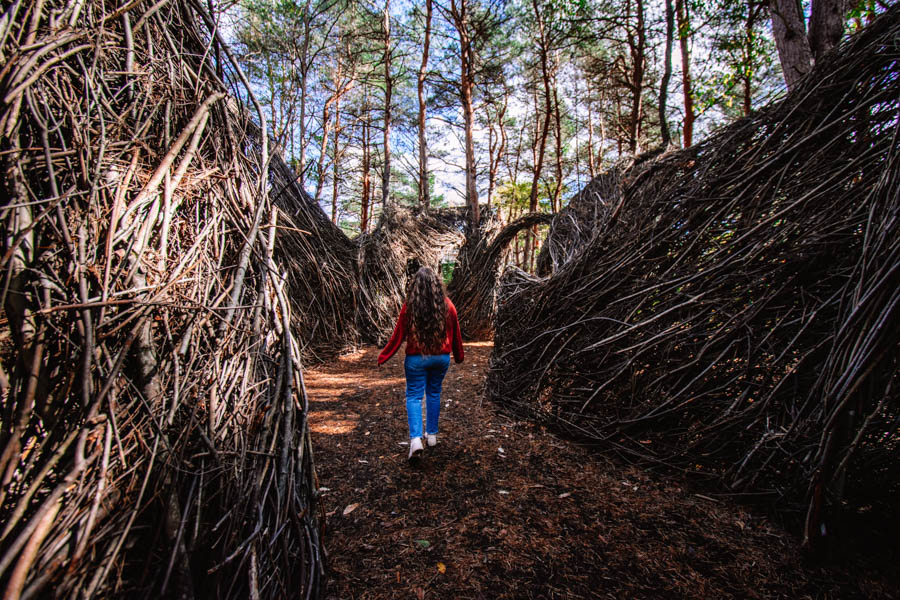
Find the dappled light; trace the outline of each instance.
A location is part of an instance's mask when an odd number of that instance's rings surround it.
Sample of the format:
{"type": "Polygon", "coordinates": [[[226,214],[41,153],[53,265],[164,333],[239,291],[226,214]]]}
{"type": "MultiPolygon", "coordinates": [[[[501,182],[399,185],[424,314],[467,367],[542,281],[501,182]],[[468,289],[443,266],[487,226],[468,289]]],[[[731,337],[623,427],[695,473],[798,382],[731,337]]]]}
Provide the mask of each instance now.
{"type": "Polygon", "coordinates": [[[309,418],[310,431],[316,434],[324,434],[328,435],[347,434],[355,430],[358,424],[358,415],[350,414],[339,411],[320,411],[313,408],[309,418]]]}

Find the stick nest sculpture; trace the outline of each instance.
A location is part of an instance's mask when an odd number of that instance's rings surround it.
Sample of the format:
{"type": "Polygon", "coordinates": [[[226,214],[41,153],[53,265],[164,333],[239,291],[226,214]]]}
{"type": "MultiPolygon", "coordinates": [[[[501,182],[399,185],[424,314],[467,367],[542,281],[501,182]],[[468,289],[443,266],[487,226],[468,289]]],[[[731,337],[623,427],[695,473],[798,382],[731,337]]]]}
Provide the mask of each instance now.
{"type": "Polygon", "coordinates": [[[3,402],[0,432],[0,580],[6,598],[61,597],[159,597],[276,598],[318,596],[324,569],[314,471],[301,368],[301,342],[291,331],[301,307],[292,294],[285,249],[306,243],[308,236],[270,201],[283,174],[247,110],[232,98],[249,96],[245,80],[199,2],[13,2],[0,20],[0,119],[4,225],[0,391],[3,402]]]}
{"type": "Polygon", "coordinates": [[[727,128],[697,147],[668,154],[605,174],[556,217],[541,263],[548,277],[539,280],[511,270],[505,277],[496,322],[495,347],[485,393],[506,409],[551,423],[573,436],[631,459],[675,467],[712,478],[727,493],[753,494],[806,514],[805,541],[813,545],[821,534],[825,508],[842,497],[858,504],[877,498],[887,506],[900,492],[898,453],[898,346],[900,335],[900,9],[895,7],[820,63],[803,86],[778,103],[727,128]]]}

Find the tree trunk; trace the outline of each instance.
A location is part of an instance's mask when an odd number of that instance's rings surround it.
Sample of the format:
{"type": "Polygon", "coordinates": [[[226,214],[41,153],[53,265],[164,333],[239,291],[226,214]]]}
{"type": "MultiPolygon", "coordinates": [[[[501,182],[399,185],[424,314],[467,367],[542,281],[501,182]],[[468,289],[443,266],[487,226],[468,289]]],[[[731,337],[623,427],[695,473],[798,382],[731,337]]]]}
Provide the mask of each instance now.
{"type": "Polygon", "coordinates": [[[480,213],[475,172],[474,134],[473,79],[473,51],[469,29],[467,0],[451,0],[451,14],[454,27],[458,33],[460,45],[460,93],[465,122],[466,196],[466,202],[470,209],[472,227],[477,228],[480,222],[480,213]]]}
{"type": "MultiPolygon", "coordinates": [[[[558,94],[558,82],[554,77],[554,84],[552,89],[554,109],[555,145],[556,156],[555,171],[556,178],[552,201],[552,212],[558,212],[560,207],[562,186],[563,170],[562,136],[561,121],[561,115],[560,104],[558,94]]],[[[557,70],[559,65],[557,59],[557,70]]]]}
{"type": "MultiPolygon", "coordinates": [[[[602,109],[599,114],[600,136],[598,141],[598,145],[595,163],[595,169],[598,173],[602,171],[604,162],[604,146],[606,135],[606,126],[605,117],[602,109]]],[[[602,106],[603,97],[602,93],[600,98],[602,106]]]]}
{"type": "Polygon", "coordinates": [[[506,155],[508,144],[508,137],[505,125],[505,117],[508,104],[509,92],[508,88],[504,87],[504,105],[503,112],[499,121],[499,130],[501,138],[501,145],[497,160],[495,167],[498,169],[502,160],[506,155]]]}
{"type": "Polygon", "coordinates": [[[593,144],[593,126],[592,103],[590,85],[588,82],[587,107],[588,137],[588,159],[589,175],[592,181],[596,175],[595,166],[593,144]]]}
{"type": "Polygon", "coordinates": [[[847,13],[851,6],[849,0],[814,0],[812,4],[809,28],[809,44],[813,60],[820,60],[822,56],[839,43],[843,32],[847,13]]]}
{"type": "Polygon", "coordinates": [[[321,201],[321,195],[324,188],[324,161],[327,150],[331,123],[330,108],[335,97],[333,96],[324,103],[322,114],[322,120],[323,128],[319,155],[316,164],[316,173],[317,179],[314,197],[317,203],[321,201]]]}
{"type": "Polygon", "coordinates": [[[307,0],[305,5],[304,16],[304,37],[301,45],[300,68],[300,103],[299,126],[300,152],[300,165],[298,171],[298,182],[301,188],[305,190],[306,154],[306,109],[307,87],[307,77],[310,65],[308,63],[309,45],[309,41],[311,29],[310,15],[311,5],[311,0],[307,0]]]}
{"type": "Polygon", "coordinates": [[[362,186],[361,205],[360,228],[360,233],[363,234],[367,233],[368,227],[370,189],[370,152],[369,147],[370,141],[367,105],[366,106],[366,114],[363,119],[362,124],[362,186]]]}
{"type": "Polygon", "coordinates": [[[518,172],[519,172],[521,155],[522,151],[523,133],[524,128],[518,128],[518,132],[517,147],[514,156],[514,161],[512,162],[507,161],[507,170],[510,180],[513,184],[517,184],[518,172]]]}
{"type": "Polygon", "coordinates": [[[426,134],[426,110],[424,90],[429,53],[432,13],[432,0],[426,0],[426,15],[424,41],[421,64],[419,69],[417,86],[419,107],[418,121],[419,147],[419,180],[418,199],[421,206],[427,210],[430,204],[428,184],[426,134]]]}
{"type": "Polygon", "coordinates": [[[336,100],[335,113],[335,118],[332,171],[333,175],[332,198],[332,222],[337,224],[337,205],[338,193],[339,167],[338,163],[340,156],[339,140],[340,130],[340,98],[336,100]]]}
{"type": "Polygon", "coordinates": [[[618,157],[622,157],[623,145],[620,125],[623,121],[621,99],[617,93],[614,98],[615,102],[615,111],[616,109],[614,124],[615,124],[614,131],[616,140],[618,157]]]}
{"type": "MultiPolygon", "coordinates": [[[[466,167],[466,198],[471,211],[473,225],[477,227],[480,222],[480,214],[479,201],[476,183],[474,141],[473,129],[474,125],[474,115],[472,93],[473,84],[471,79],[470,66],[466,65],[462,67],[465,74],[462,77],[462,98],[465,120],[465,145],[466,167]]],[[[467,58],[461,62],[466,63],[467,58]]]]}
{"type": "Polygon", "coordinates": [[[505,118],[508,102],[508,92],[505,88],[504,92],[503,105],[497,112],[497,125],[499,131],[495,132],[494,123],[490,124],[488,133],[489,137],[488,147],[489,151],[487,206],[490,209],[492,202],[492,196],[496,183],[497,174],[501,160],[506,149],[506,136],[503,122],[505,118]]]}
{"type": "Polygon", "coordinates": [[[659,102],[659,119],[661,134],[661,143],[664,149],[671,144],[671,135],[669,129],[666,112],[667,104],[668,88],[671,77],[672,69],[672,57],[674,26],[674,13],[673,0],[665,0],[666,30],[666,37],[664,55],[664,70],[660,85],[659,102]]]}
{"type": "Polygon", "coordinates": [[[579,144],[581,122],[579,120],[579,102],[578,98],[581,98],[581,92],[578,88],[578,80],[574,79],[574,94],[572,110],[574,154],[574,167],[576,179],[575,186],[576,191],[582,189],[581,174],[581,148],[579,144]]]}
{"type": "Polygon", "coordinates": [[[389,186],[391,171],[390,160],[391,162],[390,147],[392,79],[391,74],[391,51],[390,28],[390,17],[389,12],[390,0],[386,0],[383,29],[384,33],[384,64],[385,86],[384,125],[383,145],[384,149],[384,160],[382,178],[382,204],[385,208],[389,203],[389,186]]]}
{"type": "Polygon", "coordinates": [[[812,65],[813,57],[809,41],[806,34],[805,24],[799,0],[770,0],[770,9],[773,32],[786,84],[789,90],[794,89],[799,81],[808,73],[812,65]]]}
{"type": "Polygon", "coordinates": [[[752,46],[753,42],[753,34],[756,12],[754,5],[749,5],[744,30],[744,40],[742,46],[742,59],[744,66],[742,70],[742,108],[743,116],[748,116],[752,108],[752,75],[754,71],[752,46]]]}
{"type": "Polygon", "coordinates": [[[632,75],[630,85],[632,96],[630,119],[628,125],[628,145],[630,153],[635,154],[640,153],[640,145],[639,141],[642,117],[642,107],[646,36],[643,0],[635,0],[635,10],[636,27],[633,35],[629,32],[629,45],[632,62],[632,75]]]}
{"type": "MultiPolygon", "coordinates": [[[[545,152],[546,142],[552,116],[552,99],[550,87],[550,71],[548,61],[548,55],[549,49],[542,15],[540,9],[538,0],[532,0],[532,5],[538,25],[539,35],[539,51],[541,67],[541,73],[544,90],[544,118],[537,141],[537,155],[533,165],[532,182],[530,196],[529,209],[532,213],[537,210],[539,185],[545,152]]],[[[526,245],[530,245],[527,240],[526,245]]]]}
{"type": "Polygon", "coordinates": [[[692,145],[694,114],[690,68],[689,38],[691,31],[689,16],[684,0],[676,0],[675,5],[677,18],[682,65],[682,82],[684,105],[683,138],[684,149],[692,145]]]}

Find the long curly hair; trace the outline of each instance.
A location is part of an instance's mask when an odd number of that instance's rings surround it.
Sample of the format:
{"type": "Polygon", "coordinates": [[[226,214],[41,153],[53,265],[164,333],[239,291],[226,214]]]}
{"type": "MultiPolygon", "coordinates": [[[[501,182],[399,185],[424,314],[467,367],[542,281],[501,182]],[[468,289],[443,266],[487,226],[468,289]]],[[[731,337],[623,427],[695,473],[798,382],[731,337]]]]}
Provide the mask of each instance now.
{"type": "Polygon", "coordinates": [[[408,322],[408,334],[422,349],[425,354],[437,354],[444,342],[446,335],[446,323],[447,311],[446,294],[441,280],[435,272],[429,267],[420,267],[410,282],[407,300],[408,322]]]}

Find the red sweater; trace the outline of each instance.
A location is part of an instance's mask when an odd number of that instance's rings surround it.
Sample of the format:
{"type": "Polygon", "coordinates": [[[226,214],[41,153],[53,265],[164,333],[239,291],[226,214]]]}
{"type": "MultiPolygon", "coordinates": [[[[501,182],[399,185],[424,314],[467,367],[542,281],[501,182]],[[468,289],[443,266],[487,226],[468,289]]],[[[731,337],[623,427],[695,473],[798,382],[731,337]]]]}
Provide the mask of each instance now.
{"type": "MultiPolygon", "coordinates": [[[[446,354],[452,352],[456,363],[462,363],[464,359],[463,345],[456,310],[451,300],[447,298],[446,336],[440,350],[440,354],[446,354]]],[[[391,337],[387,344],[378,357],[378,365],[382,364],[392,357],[399,349],[406,335],[408,328],[408,315],[406,302],[404,303],[391,337]]],[[[414,339],[407,339],[406,355],[419,355],[423,352],[414,339]]]]}

